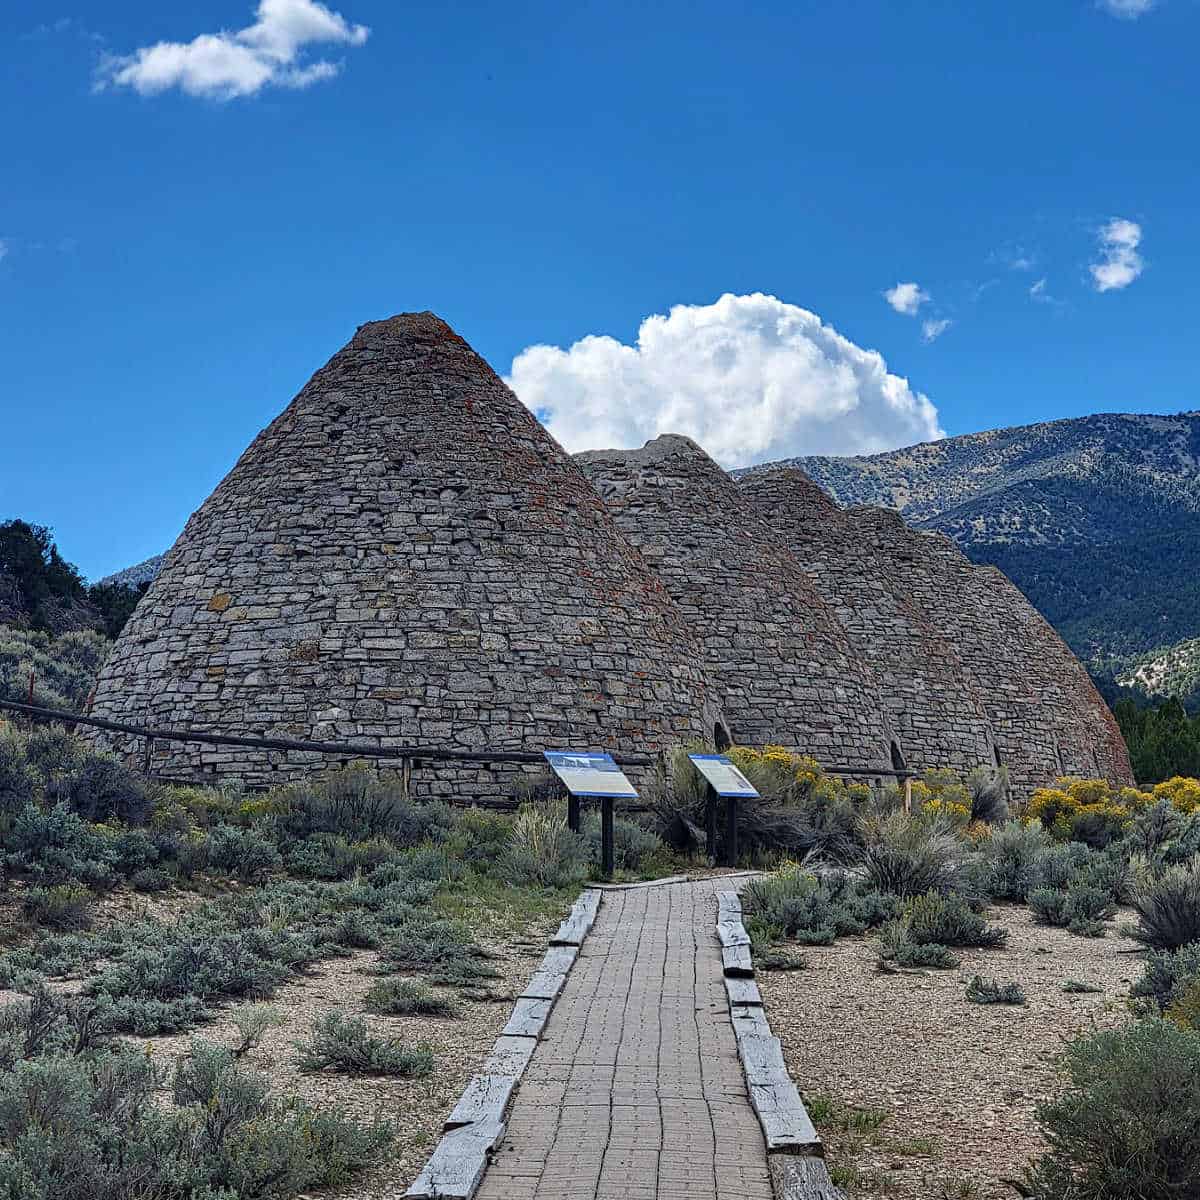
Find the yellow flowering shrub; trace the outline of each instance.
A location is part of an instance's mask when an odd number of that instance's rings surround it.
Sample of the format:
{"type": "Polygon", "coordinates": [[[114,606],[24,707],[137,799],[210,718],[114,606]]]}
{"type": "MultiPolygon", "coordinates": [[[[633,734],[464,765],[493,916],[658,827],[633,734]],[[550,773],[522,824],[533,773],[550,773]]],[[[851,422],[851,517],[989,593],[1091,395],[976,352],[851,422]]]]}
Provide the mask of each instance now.
{"type": "Polygon", "coordinates": [[[1100,779],[1089,779],[1065,776],[1056,780],[1057,790],[1065,791],[1078,806],[1083,806],[1106,802],[1111,798],[1111,788],[1107,781],[1100,779]]]}
{"type": "Polygon", "coordinates": [[[1069,820],[1080,807],[1079,802],[1068,792],[1060,788],[1040,788],[1035,790],[1027,806],[1026,815],[1029,819],[1040,821],[1045,828],[1052,829],[1063,818],[1069,820]]]}
{"type": "Polygon", "coordinates": [[[1167,799],[1180,813],[1189,814],[1200,808],[1200,780],[1176,776],[1169,780],[1155,785],[1152,793],[1155,801],[1167,799]]]}

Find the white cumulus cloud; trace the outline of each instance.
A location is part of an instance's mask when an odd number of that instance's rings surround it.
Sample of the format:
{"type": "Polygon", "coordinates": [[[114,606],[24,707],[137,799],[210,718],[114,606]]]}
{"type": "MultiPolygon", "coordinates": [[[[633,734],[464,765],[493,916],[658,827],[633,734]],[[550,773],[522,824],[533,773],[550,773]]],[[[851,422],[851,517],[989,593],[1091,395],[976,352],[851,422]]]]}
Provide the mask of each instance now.
{"type": "Polygon", "coordinates": [[[929,301],[930,297],[916,282],[901,282],[884,292],[884,296],[888,303],[895,311],[904,315],[915,316],[922,303],[929,301]]]}
{"type": "Polygon", "coordinates": [[[1089,266],[1095,289],[1100,292],[1123,289],[1136,280],[1144,270],[1144,260],[1138,251],[1142,238],[1142,228],[1138,223],[1122,218],[1113,218],[1097,232],[1102,258],[1089,266]]]}
{"type": "Polygon", "coordinates": [[[515,357],[507,383],[569,451],[605,448],[634,448],[665,432],[689,435],[727,468],[798,455],[869,453],[944,436],[934,405],[905,379],[889,372],[882,355],[850,342],[812,312],[761,293],[748,295],[725,294],[711,305],[675,305],[667,315],[652,315],[642,321],[634,346],[608,336],[587,336],[568,348],[534,344],[515,357]]]}
{"type": "Polygon", "coordinates": [[[361,47],[370,35],[367,26],[350,24],[341,14],[314,0],[259,0],[254,23],[241,30],[203,34],[188,42],[161,42],[139,49],[129,56],[109,57],[101,67],[98,84],[128,87],[146,96],[175,88],[194,96],[225,100],[254,95],[267,86],[302,88],[338,74],[339,64],[323,60],[304,62],[307,46],[341,44],[361,47]]]}
{"type": "Polygon", "coordinates": [[[1098,6],[1105,11],[1116,17],[1129,20],[1135,20],[1149,12],[1156,6],[1157,0],[1098,0],[1098,6]]]}
{"type": "Polygon", "coordinates": [[[0,260],[3,260],[9,253],[9,242],[5,239],[0,239],[0,260]]]}
{"type": "Polygon", "coordinates": [[[942,335],[954,323],[948,318],[933,318],[925,320],[922,324],[922,339],[927,342],[932,342],[942,335]]]}

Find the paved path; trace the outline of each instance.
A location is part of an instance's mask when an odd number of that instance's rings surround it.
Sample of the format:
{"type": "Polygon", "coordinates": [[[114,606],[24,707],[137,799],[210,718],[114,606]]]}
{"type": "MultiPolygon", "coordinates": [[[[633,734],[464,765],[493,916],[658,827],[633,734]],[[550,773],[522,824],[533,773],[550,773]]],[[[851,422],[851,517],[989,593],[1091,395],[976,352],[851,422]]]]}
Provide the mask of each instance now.
{"type": "Polygon", "coordinates": [[[484,1200],[773,1200],[763,1136],[749,1103],[729,1017],[716,932],[716,891],[729,882],[704,881],[606,893],[596,923],[587,937],[523,1079],[509,1119],[507,1135],[477,1194],[484,1200]]]}

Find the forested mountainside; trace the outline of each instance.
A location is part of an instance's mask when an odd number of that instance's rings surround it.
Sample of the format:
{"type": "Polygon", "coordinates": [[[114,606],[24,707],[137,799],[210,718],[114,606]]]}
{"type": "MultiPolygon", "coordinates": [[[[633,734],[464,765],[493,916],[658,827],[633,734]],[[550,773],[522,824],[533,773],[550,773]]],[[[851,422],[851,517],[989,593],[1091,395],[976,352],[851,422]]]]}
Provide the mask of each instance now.
{"type": "Polygon", "coordinates": [[[996,564],[1014,580],[1100,678],[1132,685],[1152,694],[1176,694],[1200,703],[1200,540],[1200,412],[1168,416],[1105,414],[966,435],[865,457],[800,457],[786,462],[805,471],[843,505],[874,504],[898,509],[912,525],[949,534],[976,561],[996,564]]]}

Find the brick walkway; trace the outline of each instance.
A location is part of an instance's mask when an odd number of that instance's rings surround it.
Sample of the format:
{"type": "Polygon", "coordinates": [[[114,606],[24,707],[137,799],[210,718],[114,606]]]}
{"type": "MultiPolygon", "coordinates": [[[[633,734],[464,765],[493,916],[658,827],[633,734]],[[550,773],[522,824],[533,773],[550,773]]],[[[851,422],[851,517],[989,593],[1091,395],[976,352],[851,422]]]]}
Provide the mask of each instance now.
{"type": "Polygon", "coordinates": [[[717,881],[606,892],[596,923],[586,940],[524,1077],[510,1115],[506,1137],[480,1188],[481,1200],[773,1200],[764,1142],[748,1098],[729,1017],[715,922],[717,881]]]}

